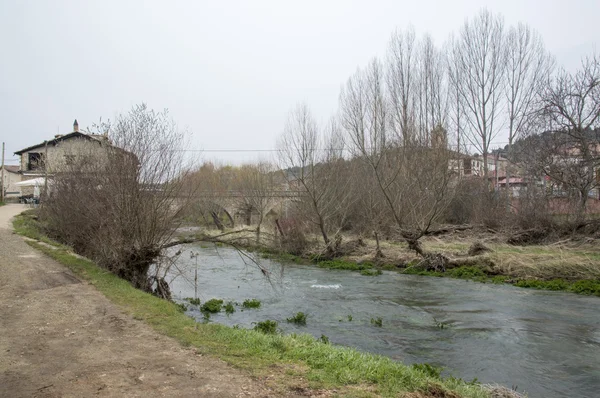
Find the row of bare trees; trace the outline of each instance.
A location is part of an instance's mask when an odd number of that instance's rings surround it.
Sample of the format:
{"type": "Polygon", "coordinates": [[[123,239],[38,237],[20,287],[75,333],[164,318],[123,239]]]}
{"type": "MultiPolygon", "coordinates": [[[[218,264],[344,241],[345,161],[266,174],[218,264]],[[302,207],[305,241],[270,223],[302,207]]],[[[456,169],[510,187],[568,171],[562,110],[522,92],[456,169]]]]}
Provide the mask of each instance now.
{"type": "MultiPolygon", "coordinates": [[[[334,251],[330,236],[346,228],[371,230],[376,237],[384,230],[394,229],[413,249],[423,254],[417,239],[435,229],[436,224],[452,219],[453,204],[465,197],[460,189],[466,189],[479,199],[468,203],[473,206],[479,203],[481,213],[493,211],[515,212],[507,195],[509,206],[492,206],[491,202],[498,202],[498,194],[493,194],[489,170],[491,146],[500,133],[507,135],[508,143],[504,154],[510,160],[506,169],[506,181],[516,174],[529,184],[528,194],[539,209],[548,192],[539,185],[544,178],[577,191],[576,219],[580,221],[585,217],[587,199],[597,186],[600,155],[599,139],[589,134],[600,126],[600,67],[597,55],[584,59],[580,70],[573,74],[563,69],[556,70],[554,58],[546,51],[541,36],[523,23],[505,29],[502,17],[483,10],[476,17],[466,21],[458,33],[452,36],[442,49],[436,47],[430,35],[417,39],[412,29],[394,31],[385,60],[374,59],[350,77],[340,93],[339,112],[320,130],[305,103],[292,111],[278,147],[282,156],[280,167],[296,170],[288,176],[306,195],[304,205],[311,209],[310,220],[317,227],[330,254],[334,251]],[[482,154],[483,171],[480,186],[459,183],[461,156],[469,154],[468,147],[482,154]],[[512,148],[518,140],[519,154],[512,148]],[[542,137],[537,142],[526,137],[542,137]]],[[[528,211],[537,207],[521,205],[521,211],[528,211]]]]}

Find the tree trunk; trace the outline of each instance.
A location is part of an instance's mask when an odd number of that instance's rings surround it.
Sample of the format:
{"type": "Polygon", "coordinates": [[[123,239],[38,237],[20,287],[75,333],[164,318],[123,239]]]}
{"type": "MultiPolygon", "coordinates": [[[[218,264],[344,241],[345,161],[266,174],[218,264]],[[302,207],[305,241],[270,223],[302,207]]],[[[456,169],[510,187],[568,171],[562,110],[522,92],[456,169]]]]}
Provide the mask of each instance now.
{"type": "Polygon", "coordinates": [[[223,232],[225,229],[221,221],[216,213],[217,212],[211,211],[211,215],[215,224],[220,231],[223,232]]]}
{"type": "Polygon", "coordinates": [[[374,231],[374,235],[376,242],[376,252],[375,257],[378,259],[384,257],[380,247],[380,244],[379,235],[377,231],[374,231]]]}

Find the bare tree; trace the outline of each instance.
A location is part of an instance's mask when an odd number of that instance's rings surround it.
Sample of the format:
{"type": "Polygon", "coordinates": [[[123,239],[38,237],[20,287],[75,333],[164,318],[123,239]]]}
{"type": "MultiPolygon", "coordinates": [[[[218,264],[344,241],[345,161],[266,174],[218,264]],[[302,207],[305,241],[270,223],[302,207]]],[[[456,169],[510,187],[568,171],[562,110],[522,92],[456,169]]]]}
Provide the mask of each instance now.
{"type": "Polygon", "coordinates": [[[425,35],[419,44],[418,50],[417,77],[418,88],[415,101],[417,105],[416,110],[418,122],[419,139],[421,144],[428,145],[431,143],[431,133],[433,129],[439,126],[446,126],[447,122],[447,72],[443,53],[435,47],[433,40],[430,35],[425,35]]]}
{"type": "Polygon", "coordinates": [[[416,59],[415,38],[414,30],[412,27],[404,31],[399,31],[394,32],[390,41],[387,60],[387,84],[390,95],[390,111],[389,122],[393,130],[401,140],[404,146],[408,146],[415,137],[415,125],[414,100],[416,87],[415,57],[416,59]]]}
{"type": "Polygon", "coordinates": [[[67,163],[55,174],[52,193],[46,202],[42,215],[47,222],[51,233],[62,241],[73,246],[77,251],[92,258],[101,266],[132,283],[135,287],[148,291],[152,290],[152,281],[156,282],[161,294],[168,297],[168,286],[159,278],[149,279],[148,273],[152,265],[157,265],[155,276],[159,275],[159,265],[164,249],[172,240],[183,210],[188,205],[189,190],[185,196],[182,182],[189,169],[181,151],[184,146],[184,134],[177,130],[167,111],[155,112],[142,105],[134,107],[128,114],[119,115],[113,123],[103,124],[103,141],[97,148],[71,154],[67,163]]]}
{"type": "Polygon", "coordinates": [[[434,148],[417,143],[407,146],[396,138],[396,134],[388,128],[388,113],[386,95],[382,82],[383,76],[382,67],[377,60],[373,60],[365,70],[357,72],[347,83],[340,97],[341,119],[355,157],[366,164],[371,173],[369,177],[374,181],[392,220],[409,246],[420,254],[424,255],[418,240],[429,231],[433,225],[441,216],[444,208],[451,196],[449,192],[448,151],[444,148],[434,148]]]}
{"type": "MultiPolygon", "coordinates": [[[[461,94],[461,89],[460,85],[462,80],[462,71],[459,60],[451,56],[446,58],[448,71],[448,94],[449,124],[452,128],[453,133],[455,140],[455,145],[450,146],[459,154],[467,152],[465,144],[464,132],[465,128],[465,111],[461,94]]],[[[461,176],[461,166],[460,159],[457,159],[457,169],[459,177],[461,176]]],[[[445,52],[450,53],[451,49],[445,52]]]]}
{"type": "MultiPolygon", "coordinates": [[[[511,27],[508,32],[506,42],[507,55],[506,60],[506,99],[508,122],[508,160],[512,162],[512,148],[514,141],[525,134],[531,127],[536,125],[535,121],[538,114],[540,104],[539,97],[543,87],[547,82],[554,66],[554,59],[546,51],[541,37],[529,27],[523,24],[519,24],[515,27],[511,27]]],[[[508,191],[511,172],[510,162],[506,177],[508,191]]]]}
{"type": "Polygon", "coordinates": [[[488,178],[488,155],[490,143],[498,133],[502,123],[499,119],[503,97],[506,53],[502,17],[492,15],[489,11],[483,10],[473,19],[466,21],[458,37],[452,42],[449,56],[451,65],[456,69],[453,80],[454,86],[460,96],[461,105],[464,110],[465,119],[467,127],[465,137],[483,154],[484,178],[488,178]]]}
{"type": "Polygon", "coordinates": [[[569,189],[576,191],[578,196],[577,219],[582,220],[585,215],[587,201],[591,190],[598,186],[598,169],[600,165],[600,138],[597,130],[600,126],[600,58],[595,54],[582,60],[581,69],[573,74],[561,69],[556,77],[549,79],[542,92],[543,116],[547,123],[548,129],[552,131],[551,148],[545,151],[537,151],[540,156],[537,160],[544,173],[552,180],[569,189]]]}
{"type": "Polygon", "coordinates": [[[278,145],[280,157],[280,164],[286,174],[289,184],[301,194],[301,199],[297,202],[300,206],[306,204],[310,211],[306,212],[309,222],[319,230],[326,248],[326,255],[331,256],[335,255],[335,247],[330,235],[339,231],[346,217],[348,208],[348,201],[352,199],[350,193],[345,187],[346,183],[343,171],[345,164],[341,154],[343,150],[342,142],[339,138],[339,132],[335,124],[330,124],[330,131],[327,137],[321,134],[307,106],[303,104],[296,107],[290,114],[283,133],[279,140],[278,145]]]}

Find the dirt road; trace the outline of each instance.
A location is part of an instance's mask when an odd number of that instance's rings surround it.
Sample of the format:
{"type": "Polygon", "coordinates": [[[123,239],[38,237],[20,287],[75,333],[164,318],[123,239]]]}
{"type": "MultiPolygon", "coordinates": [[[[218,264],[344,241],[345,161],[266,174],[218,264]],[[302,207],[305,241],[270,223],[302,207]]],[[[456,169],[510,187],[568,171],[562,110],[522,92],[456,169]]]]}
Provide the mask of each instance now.
{"type": "Polygon", "coordinates": [[[158,334],[148,326],[125,315],[92,286],[80,281],[61,265],[28,246],[20,236],[13,234],[9,219],[25,209],[20,205],[0,206],[0,397],[204,397],[275,396],[264,385],[217,359],[197,355],[195,350],[183,348],[174,340],[158,334]]]}

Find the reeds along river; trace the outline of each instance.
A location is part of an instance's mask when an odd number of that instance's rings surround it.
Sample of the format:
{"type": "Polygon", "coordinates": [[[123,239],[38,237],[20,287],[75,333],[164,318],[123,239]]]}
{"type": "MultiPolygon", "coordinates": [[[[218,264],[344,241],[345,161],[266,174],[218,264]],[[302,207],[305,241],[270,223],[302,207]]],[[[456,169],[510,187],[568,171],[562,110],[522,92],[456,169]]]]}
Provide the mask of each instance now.
{"type": "MultiPolygon", "coordinates": [[[[246,261],[234,249],[188,246],[180,261],[185,263],[183,274],[173,280],[170,287],[176,300],[194,296],[194,271],[198,269],[198,295],[202,301],[217,298],[240,303],[249,298],[261,299],[262,305],[258,310],[237,308],[234,314],[227,316],[224,312],[210,316],[210,321],[250,328],[258,321],[276,320],[285,333],[304,332],[319,337],[324,334],[334,343],[388,356],[410,364],[425,362],[446,368],[445,373],[468,380],[476,378],[481,382],[493,382],[524,391],[531,397],[600,397],[600,299],[561,292],[536,291],[504,285],[484,284],[447,278],[419,277],[386,272],[379,276],[363,276],[355,272],[322,269],[315,267],[261,260],[270,272],[270,281],[254,266],[246,261]],[[307,326],[297,326],[285,320],[300,311],[307,314],[307,326]],[[370,321],[381,317],[382,326],[378,327],[370,321]],[[190,257],[189,250],[200,254],[194,258],[190,257]]],[[[201,321],[202,315],[198,310],[189,311],[201,321]]]]}

